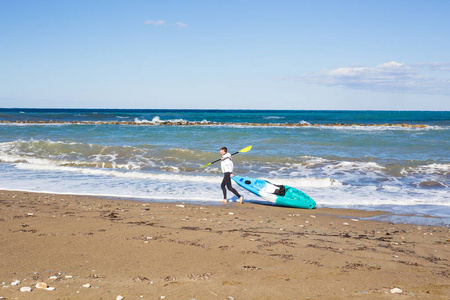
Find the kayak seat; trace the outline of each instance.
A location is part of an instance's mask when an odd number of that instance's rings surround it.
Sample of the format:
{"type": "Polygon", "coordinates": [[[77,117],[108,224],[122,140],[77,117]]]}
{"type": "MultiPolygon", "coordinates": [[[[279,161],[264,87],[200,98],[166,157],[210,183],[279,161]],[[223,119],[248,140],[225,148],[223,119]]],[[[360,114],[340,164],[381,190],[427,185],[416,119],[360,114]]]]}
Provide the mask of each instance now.
{"type": "Polygon", "coordinates": [[[284,185],[274,185],[279,188],[275,190],[274,193],[275,194],[279,196],[285,196],[286,190],[284,185]]]}

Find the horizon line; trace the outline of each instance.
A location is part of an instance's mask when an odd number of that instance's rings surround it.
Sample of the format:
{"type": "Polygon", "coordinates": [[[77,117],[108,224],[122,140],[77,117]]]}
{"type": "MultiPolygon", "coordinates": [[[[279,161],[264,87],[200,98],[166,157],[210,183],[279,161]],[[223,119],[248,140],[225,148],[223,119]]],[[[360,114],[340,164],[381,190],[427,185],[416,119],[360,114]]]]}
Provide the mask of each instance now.
{"type": "Polygon", "coordinates": [[[263,109],[253,108],[234,108],[230,109],[218,108],[217,109],[213,108],[100,108],[102,107],[94,108],[84,108],[80,107],[76,108],[74,107],[70,108],[46,107],[0,107],[0,110],[4,109],[13,110],[18,110],[22,109],[27,110],[161,110],[167,110],[192,111],[196,110],[201,111],[201,110],[206,111],[375,111],[409,112],[450,112],[450,110],[432,110],[404,109],[406,110],[398,109],[277,109],[267,108],[263,109]]]}

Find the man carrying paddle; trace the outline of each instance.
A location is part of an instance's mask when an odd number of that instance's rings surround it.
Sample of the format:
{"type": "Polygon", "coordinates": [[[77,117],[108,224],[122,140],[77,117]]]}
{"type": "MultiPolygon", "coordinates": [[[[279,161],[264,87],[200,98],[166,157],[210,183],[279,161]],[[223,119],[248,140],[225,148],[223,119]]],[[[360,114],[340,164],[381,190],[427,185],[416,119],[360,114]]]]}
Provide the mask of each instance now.
{"type": "Polygon", "coordinates": [[[232,186],[231,181],[231,177],[233,177],[234,176],[233,171],[233,163],[231,159],[231,154],[228,153],[226,147],[222,147],[220,150],[221,156],[222,154],[221,163],[221,167],[223,174],[224,172],[224,177],[221,186],[223,192],[224,198],[225,199],[220,202],[225,203],[227,203],[227,196],[226,187],[239,198],[239,201],[242,205],[243,201],[243,196],[240,195],[232,186]]]}

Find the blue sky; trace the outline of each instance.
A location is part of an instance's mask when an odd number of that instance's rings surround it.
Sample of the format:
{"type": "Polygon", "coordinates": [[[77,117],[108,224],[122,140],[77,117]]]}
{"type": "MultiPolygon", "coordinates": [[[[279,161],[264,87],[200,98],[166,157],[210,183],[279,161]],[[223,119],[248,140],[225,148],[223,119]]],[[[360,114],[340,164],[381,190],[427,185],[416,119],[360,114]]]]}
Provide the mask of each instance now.
{"type": "Polygon", "coordinates": [[[317,109],[450,110],[450,1],[394,1],[177,1],[129,1],[1,0],[0,5],[0,107],[116,108],[271,109],[317,109]]]}

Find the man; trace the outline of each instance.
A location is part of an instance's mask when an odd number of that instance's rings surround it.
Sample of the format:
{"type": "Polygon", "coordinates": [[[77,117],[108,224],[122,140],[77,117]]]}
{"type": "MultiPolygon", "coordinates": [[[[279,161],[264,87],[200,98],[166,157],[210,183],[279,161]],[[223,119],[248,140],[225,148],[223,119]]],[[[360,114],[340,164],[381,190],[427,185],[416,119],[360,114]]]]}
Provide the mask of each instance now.
{"type": "Polygon", "coordinates": [[[221,167],[223,174],[224,172],[224,177],[221,186],[223,192],[224,198],[225,199],[220,202],[225,203],[227,203],[227,196],[226,187],[239,198],[239,201],[242,205],[243,201],[243,196],[240,195],[232,186],[231,181],[231,177],[233,177],[234,176],[233,171],[233,163],[231,159],[231,154],[228,153],[226,147],[222,147],[220,150],[221,156],[222,154],[221,163],[221,167]]]}

